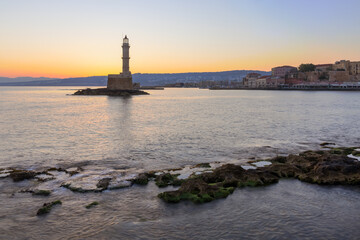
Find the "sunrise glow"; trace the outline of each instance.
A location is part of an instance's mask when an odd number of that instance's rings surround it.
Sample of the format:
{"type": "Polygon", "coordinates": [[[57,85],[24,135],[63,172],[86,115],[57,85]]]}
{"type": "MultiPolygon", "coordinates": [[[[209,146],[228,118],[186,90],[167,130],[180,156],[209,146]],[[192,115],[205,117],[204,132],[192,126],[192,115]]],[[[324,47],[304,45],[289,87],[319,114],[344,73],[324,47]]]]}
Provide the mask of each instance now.
{"type": "Polygon", "coordinates": [[[359,60],[360,52],[358,45],[360,41],[360,33],[357,25],[360,21],[357,11],[360,7],[360,2],[351,0],[341,1],[328,0],[309,1],[288,1],[282,0],[268,1],[236,0],[220,1],[205,0],[193,1],[167,1],[163,0],[149,1],[142,0],[132,1],[50,1],[41,0],[31,1],[5,1],[0,1],[0,76],[9,77],[27,76],[38,77],[75,77],[104,75],[121,72],[121,40],[126,33],[131,41],[131,72],[136,73],[166,73],[220,71],[243,69],[269,71],[272,67],[285,64],[296,66],[304,62],[323,63],[331,63],[340,59],[359,60]]]}

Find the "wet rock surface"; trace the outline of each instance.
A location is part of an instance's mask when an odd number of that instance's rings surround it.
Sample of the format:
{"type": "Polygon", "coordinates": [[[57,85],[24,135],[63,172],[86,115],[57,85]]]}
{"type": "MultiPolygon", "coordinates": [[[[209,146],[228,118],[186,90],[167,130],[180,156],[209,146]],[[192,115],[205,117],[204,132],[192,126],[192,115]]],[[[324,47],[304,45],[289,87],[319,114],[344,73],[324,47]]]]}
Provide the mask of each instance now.
{"type": "Polygon", "coordinates": [[[128,97],[132,95],[150,95],[147,92],[139,90],[110,90],[106,88],[93,89],[87,88],[87,89],[79,90],[73,94],[76,95],[98,95],[117,96],[128,97]]]}
{"type": "Polygon", "coordinates": [[[85,208],[89,209],[95,206],[99,205],[99,202],[95,201],[85,206],[85,208]]]}
{"type": "Polygon", "coordinates": [[[48,196],[52,193],[51,192],[50,190],[35,190],[31,193],[34,195],[41,196],[48,196]]]}
{"type": "Polygon", "coordinates": [[[37,215],[43,215],[49,213],[54,205],[60,205],[63,203],[59,200],[54,201],[49,203],[44,203],[42,207],[37,211],[37,215]]]}
{"type": "Polygon", "coordinates": [[[27,179],[31,179],[35,177],[36,176],[36,172],[32,171],[22,170],[14,170],[9,174],[10,178],[12,178],[14,182],[17,182],[22,181],[27,179]]]}
{"type": "Polygon", "coordinates": [[[196,203],[201,203],[211,201],[215,199],[227,197],[237,187],[241,187],[250,186],[248,187],[262,186],[279,182],[279,178],[296,178],[302,181],[318,184],[329,184],[333,185],[337,184],[346,185],[360,185],[360,161],[347,156],[350,154],[358,154],[357,148],[334,148],[327,151],[307,151],[296,155],[282,156],[267,160],[273,164],[253,169],[246,170],[240,166],[232,164],[227,164],[215,169],[212,173],[204,173],[188,179],[184,181],[178,190],[161,193],[157,196],[167,202],[175,203],[184,200],[190,200],[196,203]]]}
{"type": "Polygon", "coordinates": [[[195,164],[197,165],[190,167],[193,168],[210,168],[210,166],[211,168],[210,163],[198,163],[200,164],[195,164]]]}
{"type": "Polygon", "coordinates": [[[100,179],[96,186],[99,188],[104,190],[108,188],[109,185],[111,180],[113,179],[111,178],[102,178],[104,179],[100,179]]]}
{"type": "Polygon", "coordinates": [[[320,184],[327,184],[356,185],[360,185],[360,162],[352,158],[348,157],[348,155],[355,151],[356,148],[336,148],[329,151],[307,151],[297,155],[289,155],[284,163],[280,163],[274,160],[272,165],[263,169],[272,173],[279,173],[283,175],[287,175],[289,177],[294,177],[302,181],[320,184]]]}
{"type": "Polygon", "coordinates": [[[198,178],[196,179],[190,179],[184,182],[178,190],[174,191],[164,192],[159,194],[158,197],[166,201],[172,203],[176,203],[182,200],[189,200],[195,203],[202,203],[209,202],[215,199],[221,198],[225,198],[234,191],[234,187],[224,187],[220,185],[214,184],[210,184],[206,183],[202,178],[198,178]]]}
{"type": "Polygon", "coordinates": [[[156,177],[155,182],[158,187],[165,187],[171,185],[176,186],[180,186],[184,180],[176,178],[181,174],[175,174],[165,173],[156,177]]]}
{"type": "Polygon", "coordinates": [[[150,176],[149,175],[145,173],[141,173],[140,175],[139,173],[139,176],[133,180],[134,183],[140,185],[144,185],[148,184],[150,176]]]}
{"type": "Polygon", "coordinates": [[[263,186],[276,183],[282,178],[295,178],[301,181],[318,184],[340,185],[360,185],[360,148],[351,148],[339,147],[325,150],[311,151],[306,151],[296,155],[278,156],[271,159],[252,160],[243,165],[212,163],[203,163],[191,166],[188,165],[182,168],[142,172],[136,169],[111,169],[92,166],[69,166],[64,168],[58,167],[36,170],[25,170],[12,168],[0,169],[1,179],[10,178],[23,189],[14,191],[13,193],[29,193],[40,196],[48,196],[62,187],[77,193],[100,192],[130,187],[134,184],[145,185],[152,181],[160,188],[169,186],[178,187],[176,191],[166,191],[157,196],[167,202],[175,203],[185,200],[189,200],[195,203],[203,203],[221,198],[225,198],[237,188],[263,186]]]}

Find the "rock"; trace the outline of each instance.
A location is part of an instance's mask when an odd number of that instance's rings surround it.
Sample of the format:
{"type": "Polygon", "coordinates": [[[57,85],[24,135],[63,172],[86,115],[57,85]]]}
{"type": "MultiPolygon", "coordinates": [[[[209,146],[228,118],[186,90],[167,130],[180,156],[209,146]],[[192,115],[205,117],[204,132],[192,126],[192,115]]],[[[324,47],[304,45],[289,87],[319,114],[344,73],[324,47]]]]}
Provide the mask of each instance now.
{"type": "Polygon", "coordinates": [[[49,173],[44,174],[43,173],[36,175],[35,179],[36,178],[39,182],[43,182],[53,180],[56,178],[51,174],[49,173]]]}
{"type": "Polygon", "coordinates": [[[319,145],[321,146],[333,145],[337,145],[334,143],[328,142],[324,142],[319,145]]]}
{"type": "Polygon", "coordinates": [[[32,171],[22,170],[15,170],[10,173],[10,177],[12,178],[14,182],[22,181],[26,179],[31,179],[35,177],[36,176],[36,172],[32,171]]]}
{"type": "Polygon", "coordinates": [[[49,213],[54,205],[58,205],[59,203],[61,206],[62,202],[60,200],[56,200],[58,201],[54,201],[49,203],[44,203],[43,207],[42,207],[37,211],[37,215],[41,215],[49,213]]]}
{"type": "Polygon", "coordinates": [[[109,190],[112,190],[124,188],[132,186],[133,182],[128,180],[123,180],[113,179],[110,183],[108,187],[109,190]]]}
{"type": "Polygon", "coordinates": [[[36,190],[32,191],[33,196],[34,195],[47,196],[48,196],[52,193],[51,192],[50,190],[36,190]]]}
{"type": "Polygon", "coordinates": [[[279,156],[275,157],[269,160],[271,162],[285,163],[287,161],[287,157],[285,156],[279,156]]]}
{"type": "Polygon", "coordinates": [[[111,180],[113,179],[111,178],[102,178],[104,179],[100,179],[96,186],[96,187],[104,190],[108,188],[109,185],[111,180]]]}
{"type": "Polygon", "coordinates": [[[344,147],[340,147],[338,148],[332,148],[330,151],[331,154],[345,155],[349,155],[350,154],[356,149],[358,148],[356,147],[350,147],[352,148],[344,147]]]}
{"type": "Polygon", "coordinates": [[[197,179],[190,179],[184,182],[179,189],[180,190],[174,191],[164,192],[159,194],[158,197],[169,203],[176,203],[182,200],[189,200],[195,203],[202,203],[209,202],[215,199],[221,198],[225,198],[234,191],[234,187],[223,188],[225,187],[219,187],[215,185],[210,185],[198,177],[197,179]]]}
{"type": "Polygon", "coordinates": [[[149,93],[139,90],[112,90],[105,88],[94,89],[86,88],[88,89],[79,90],[73,94],[76,95],[98,95],[117,96],[128,97],[132,95],[149,95],[149,93]]]}
{"type": "Polygon", "coordinates": [[[263,171],[271,173],[279,178],[289,178],[297,176],[300,172],[301,173],[300,169],[292,165],[285,164],[281,163],[274,163],[270,166],[268,166],[263,169],[263,171]]]}
{"type": "Polygon", "coordinates": [[[191,167],[192,168],[211,168],[210,163],[201,163],[197,164],[191,167]]]}
{"type": "Polygon", "coordinates": [[[89,192],[99,192],[103,191],[107,189],[111,181],[114,177],[108,174],[104,175],[91,171],[90,171],[80,174],[76,175],[69,178],[62,183],[61,186],[66,188],[74,192],[84,193],[89,192]]]}
{"type": "MultiPolygon", "coordinates": [[[[250,186],[248,187],[263,186],[278,182],[279,178],[296,178],[302,181],[319,184],[327,184],[360,185],[360,161],[347,156],[351,154],[360,154],[356,148],[336,148],[326,151],[307,151],[303,152],[298,155],[290,155],[287,157],[276,157],[269,160],[272,164],[254,169],[245,170],[240,166],[232,164],[226,164],[216,169],[211,173],[205,173],[198,175],[194,178],[189,178],[184,181],[179,189],[175,191],[164,192],[158,195],[162,199],[167,202],[178,202],[182,200],[190,200],[197,203],[202,203],[226,196],[231,193],[237,187],[241,187],[250,186]]],[[[157,184],[164,187],[173,177],[169,174],[164,174],[157,177],[157,184]]]]}
{"type": "Polygon", "coordinates": [[[62,168],[51,167],[53,168],[49,168],[45,171],[47,172],[51,171],[66,172],[66,170],[62,168]]]}
{"type": "Polygon", "coordinates": [[[331,184],[354,185],[360,185],[360,162],[356,160],[349,158],[346,156],[328,155],[322,158],[319,162],[315,164],[313,168],[309,172],[302,174],[306,176],[302,180],[309,182],[321,184],[331,184]]]}
{"type": "Polygon", "coordinates": [[[157,186],[160,187],[165,187],[169,185],[180,186],[183,181],[182,179],[178,179],[177,176],[181,175],[180,174],[176,174],[164,173],[165,174],[158,175],[155,180],[157,186]]]}
{"type": "Polygon", "coordinates": [[[298,155],[289,155],[287,158],[286,163],[275,163],[271,166],[266,167],[263,169],[280,177],[294,177],[307,182],[321,184],[331,184],[356,185],[360,184],[360,162],[354,159],[347,157],[347,154],[351,153],[357,148],[334,148],[329,151],[308,151],[301,153],[298,155]]]}
{"type": "MultiPolygon", "coordinates": [[[[256,170],[245,170],[240,166],[232,164],[226,164],[216,169],[211,173],[204,173],[195,178],[190,178],[184,181],[179,189],[175,191],[165,192],[157,195],[166,202],[178,202],[182,200],[190,200],[196,203],[202,203],[211,201],[215,199],[226,197],[233,192],[236,187],[253,186],[259,186],[274,183],[278,181],[278,177],[269,172],[256,170]]],[[[161,177],[169,178],[168,174],[161,177]]]]}
{"type": "Polygon", "coordinates": [[[85,206],[85,208],[89,209],[99,204],[97,201],[95,201],[85,206]]]}
{"type": "Polygon", "coordinates": [[[246,171],[240,166],[232,164],[226,164],[216,169],[211,173],[205,173],[199,176],[206,182],[209,183],[216,183],[226,181],[230,181],[242,179],[246,171]]]}
{"type": "Polygon", "coordinates": [[[356,157],[360,157],[360,151],[354,150],[351,154],[356,157]]]}
{"type": "Polygon", "coordinates": [[[144,173],[142,173],[138,175],[138,177],[133,180],[133,183],[140,185],[147,185],[149,180],[148,177],[148,175],[144,173]]]}
{"type": "Polygon", "coordinates": [[[157,171],[152,171],[145,173],[148,178],[156,178],[156,175],[157,171]]]}
{"type": "Polygon", "coordinates": [[[83,187],[78,185],[77,187],[77,185],[73,186],[72,183],[63,183],[65,184],[61,184],[61,188],[62,187],[66,188],[74,192],[82,193],[95,192],[100,192],[104,190],[102,189],[98,188],[95,186],[96,187],[89,186],[91,187],[85,188],[83,187]]]}
{"type": "Polygon", "coordinates": [[[70,175],[71,176],[72,176],[76,174],[80,173],[80,172],[82,169],[78,167],[74,168],[76,167],[72,168],[64,170],[64,171],[70,175]]]}

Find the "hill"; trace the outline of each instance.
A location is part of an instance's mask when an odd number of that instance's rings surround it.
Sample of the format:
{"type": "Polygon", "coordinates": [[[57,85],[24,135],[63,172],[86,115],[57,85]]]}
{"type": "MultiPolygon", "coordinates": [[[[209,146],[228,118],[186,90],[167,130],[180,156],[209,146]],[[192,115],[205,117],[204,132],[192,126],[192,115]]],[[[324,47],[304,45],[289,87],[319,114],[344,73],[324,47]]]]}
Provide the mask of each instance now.
{"type": "MultiPolygon", "coordinates": [[[[144,73],[146,74],[139,73],[133,74],[133,82],[137,82],[144,86],[158,86],[181,82],[187,83],[191,82],[212,81],[241,81],[249,72],[255,72],[264,75],[269,74],[269,72],[262,71],[240,70],[235,70],[233,71],[211,72],[176,73],[170,74],[169,73],[161,74],[152,74],[144,73]]],[[[92,76],[90,77],[69,78],[63,79],[39,78],[8,78],[0,77],[0,86],[105,86],[107,83],[107,76],[92,76]]]]}

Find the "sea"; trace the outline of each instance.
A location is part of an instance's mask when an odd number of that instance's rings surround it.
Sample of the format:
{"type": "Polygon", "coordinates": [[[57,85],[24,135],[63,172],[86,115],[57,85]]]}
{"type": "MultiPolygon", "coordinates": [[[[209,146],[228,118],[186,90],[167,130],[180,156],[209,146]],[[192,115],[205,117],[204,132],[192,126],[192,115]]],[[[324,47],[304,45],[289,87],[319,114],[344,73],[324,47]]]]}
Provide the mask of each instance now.
{"type": "MultiPolygon", "coordinates": [[[[117,174],[125,178],[147,171],[183,168],[201,163],[209,163],[215,166],[228,163],[246,165],[248,161],[299,153],[303,151],[322,149],[321,143],[328,142],[341,146],[360,146],[360,92],[315,91],[215,90],[188,88],[166,88],[162,90],[146,90],[151,94],[128,97],[92,96],[76,96],[71,94],[82,87],[0,87],[0,169],[13,168],[39,171],[47,168],[82,169],[82,180],[87,179],[89,183],[109,174],[117,174]]],[[[200,205],[189,202],[174,204],[165,203],[157,197],[158,193],[175,189],[174,187],[158,188],[152,180],[147,186],[134,185],[120,189],[101,192],[77,193],[60,186],[65,181],[76,180],[76,175],[71,177],[58,174],[54,180],[42,182],[27,180],[15,183],[9,178],[0,178],[0,239],[360,239],[360,187],[322,186],[305,183],[292,179],[283,179],[279,183],[264,187],[238,189],[227,198],[200,205]],[[37,216],[36,211],[47,201],[62,200],[61,206],[55,206],[47,216],[37,216]],[[35,196],[23,190],[45,188],[53,191],[49,197],[35,196]],[[100,204],[88,210],[84,206],[96,200],[100,204]]]]}

